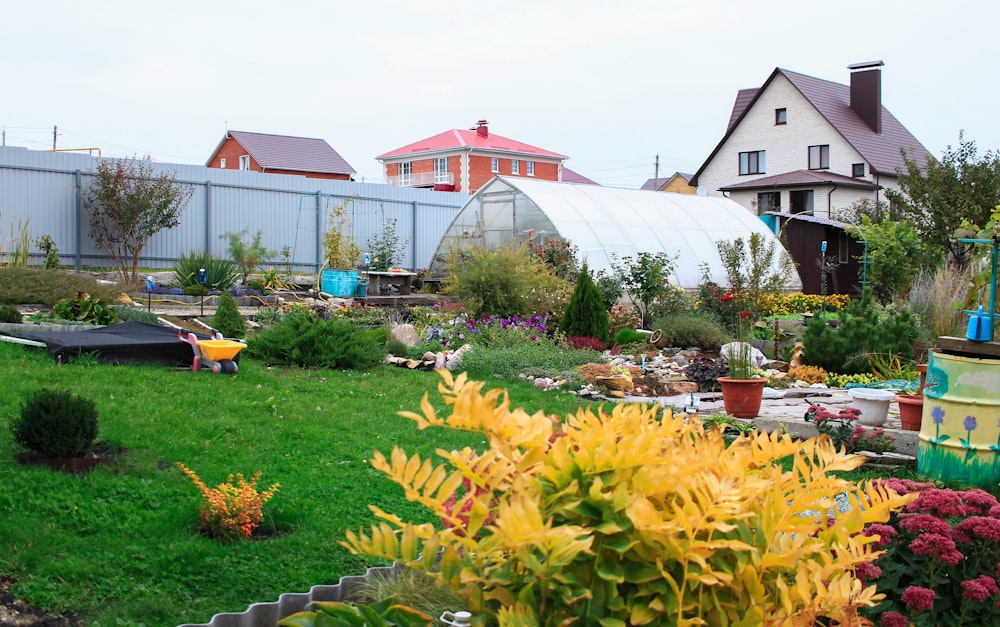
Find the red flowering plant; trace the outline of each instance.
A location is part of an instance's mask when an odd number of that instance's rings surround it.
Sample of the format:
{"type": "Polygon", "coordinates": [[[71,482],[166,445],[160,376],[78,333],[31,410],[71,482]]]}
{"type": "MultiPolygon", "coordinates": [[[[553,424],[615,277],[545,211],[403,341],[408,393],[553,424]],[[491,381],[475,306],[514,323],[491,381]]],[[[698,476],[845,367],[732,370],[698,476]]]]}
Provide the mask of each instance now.
{"type": "Polygon", "coordinates": [[[870,431],[856,423],[861,413],[856,407],[846,407],[835,413],[820,405],[811,405],[804,416],[807,421],[814,421],[817,431],[830,437],[837,448],[844,448],[847,453],[854,453],[858,451],[867,451],[878,454],[896,450],[894,439],[881,428],[877,428],[870,431]]]}
{"type": "Polygon", "coordinates": [[[941,489],[932,484],[889,478],[881,483],[900,494],[919,493],[918,497],[898,513],[893,513],[887,523],[868,525],[863,534],[878,537],[877,546],[885,552],[872,563],[863,564],[856,569],[856,575],[867,583],[876,583],[879,593],[887,595],[881,603],[868,612],[868,617],[881,627],[894,627],[954,625],[1000,625],[1000,504],[995,497],[980,489],[959,490],[941,489]]]}

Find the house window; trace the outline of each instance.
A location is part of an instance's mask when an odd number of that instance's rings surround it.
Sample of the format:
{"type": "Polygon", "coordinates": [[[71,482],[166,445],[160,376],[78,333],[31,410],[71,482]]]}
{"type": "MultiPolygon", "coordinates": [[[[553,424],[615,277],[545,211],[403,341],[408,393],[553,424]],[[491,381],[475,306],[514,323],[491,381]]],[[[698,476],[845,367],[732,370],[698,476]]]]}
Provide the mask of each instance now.
{"type": "Polygon", "coordinates": [[[494,156],[491,160],[491,172],[494,173],[498,173],[499,171],[499,158],[495,157],[494,156]]]}
{"type": "Polygon", "coordinates": [[[239,170],[250,170],[250,155],[243,155],[239,157],[239,170]]]}
{"type": "Polygon", "coordinates": [[[514,174],[519,174],[519,160],[516,160],[516,159],[511,161],[511,173],[514,174]]]}
{"type": "Polygon", "coordinates": [[[535,163],[532,161],[528,161],[527,163],[526,161],[527,167],[527,175],[530,176],[534,176],[535,174],[534,167],[535,163]]]}
{"type": "Polygon", "coordinates": [[[769,211],[781,211],[780,202],[780,192],[762,192],[757,194],[757,202],[758,214],[769,211]]]}
{"type": "Polygon", "coordinates": [[[825,169],[829,169],[829,145],[817,145],[808,147],[808,166],[810,170],[825,169]]]}
{"type": "Polygon", "coordinates": [[[814,194],[813,190],[794,190],[789,192],[790,208],[790,213],[795,214],[801,214],[814,215],[814,194]]]}
{"type": "Polygon", "coordinates": [[[775,110],[775,125],[782,125],[787,124],[787,110],[784,108],[780,108],[775,110]]]}
{"type": "Polygon", "coordinates": [[[744,152],[739,153],[739,171],[740,175],[757,174],[761,174],[765,173],[765,151],[761,150],[762,151],[744,152]]]}
{"type": "Polygon", "coordinates": [[[852,165],[852,177],[860,178],[865,176],[865,163],[856,163],[852,165]]]}
{"type": "Polygon", "coordinates": [[[412,162],[402,162],[398,164],[398,186],[412,186],[412,162]]]}
{"type": "Polygon", "coordinates": [[[447,157],[434,158],[434,169],[435,183],[440,183],[447,184],[451,183],[451,179],[449,175],[448,161],[447,157]]]}
{"type": "Polygon", "coordinates": [[[225,169],[226,167],[226,160],[225,158],[221,158],[220,161],[220,168],[225,169]]]}

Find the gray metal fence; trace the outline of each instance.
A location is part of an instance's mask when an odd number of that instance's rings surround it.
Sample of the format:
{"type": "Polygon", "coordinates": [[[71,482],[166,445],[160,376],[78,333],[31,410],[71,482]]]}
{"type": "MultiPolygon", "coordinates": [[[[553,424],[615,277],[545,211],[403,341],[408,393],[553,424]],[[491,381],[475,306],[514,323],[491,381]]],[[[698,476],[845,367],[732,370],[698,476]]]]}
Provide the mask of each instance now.
{"type": "MultiPolygon", "coordinates": [[[[371,184],[209,168],[193,165],[152,163],[154,174],[173,173],[180,182],[193,186],[194,192],[181,217],[179,226],[153,235],[143,251],[139,265],[150,268],[171,268],[182,254],[204,251],[216,257],[228,257],[228,242],[224,234],[246,229],[251,237],[260,230],[263,245],[275,254],[262,265],[283,267],[285,261],[279,252],[288,245],[294,272],[317,272],[323,263],[322,239],[331,209],[346,201],[352,221],[354,241],[365,251],[369,240],[381,232],[389,220],[397,220],[397,233],[406,246],[397,266],[413,270],[428,267],[440,239],[469,197],[465,194],[371,184]]],[[[90,184],[98,159],[89,155],[34,151],[17,147],[0,147],[0,253],[10,253],[12,240],[26,228],[32,240],[46,234],[56,242],[63,265],[110,267],[112,262],[89,238],[89,217],[82,208],[79,191],[90,184]]],[[[32,242],[30,263],[41,263],[44,254],[32,242]]]]}

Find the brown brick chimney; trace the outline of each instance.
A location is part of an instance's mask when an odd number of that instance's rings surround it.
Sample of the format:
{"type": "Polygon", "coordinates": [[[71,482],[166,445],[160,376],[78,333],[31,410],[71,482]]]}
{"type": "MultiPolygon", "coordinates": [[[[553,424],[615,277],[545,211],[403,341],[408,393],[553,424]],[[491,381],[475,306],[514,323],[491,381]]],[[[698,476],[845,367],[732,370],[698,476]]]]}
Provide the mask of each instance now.
{"type": "Polygon", "coordinates": [[[881,68],[884,64],[881,60],[868,62],[856,63],[847,66],[851,70],[850,93],[850,108],[876,133],[881,133],[881,68]]]}

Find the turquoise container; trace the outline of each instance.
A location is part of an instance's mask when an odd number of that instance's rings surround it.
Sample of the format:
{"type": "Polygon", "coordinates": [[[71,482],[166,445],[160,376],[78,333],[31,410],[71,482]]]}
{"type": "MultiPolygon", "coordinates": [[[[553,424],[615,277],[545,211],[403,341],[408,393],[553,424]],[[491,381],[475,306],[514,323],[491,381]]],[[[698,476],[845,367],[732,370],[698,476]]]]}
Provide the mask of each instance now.
{"type": "Polygon", "coordinates": [[[351,298],[355,296],[356,290],[358,283],[359,270],[341,270],[327,269],[322,271],[321,276],[321,291],[334,297],[341,298],[351,298]]]}

